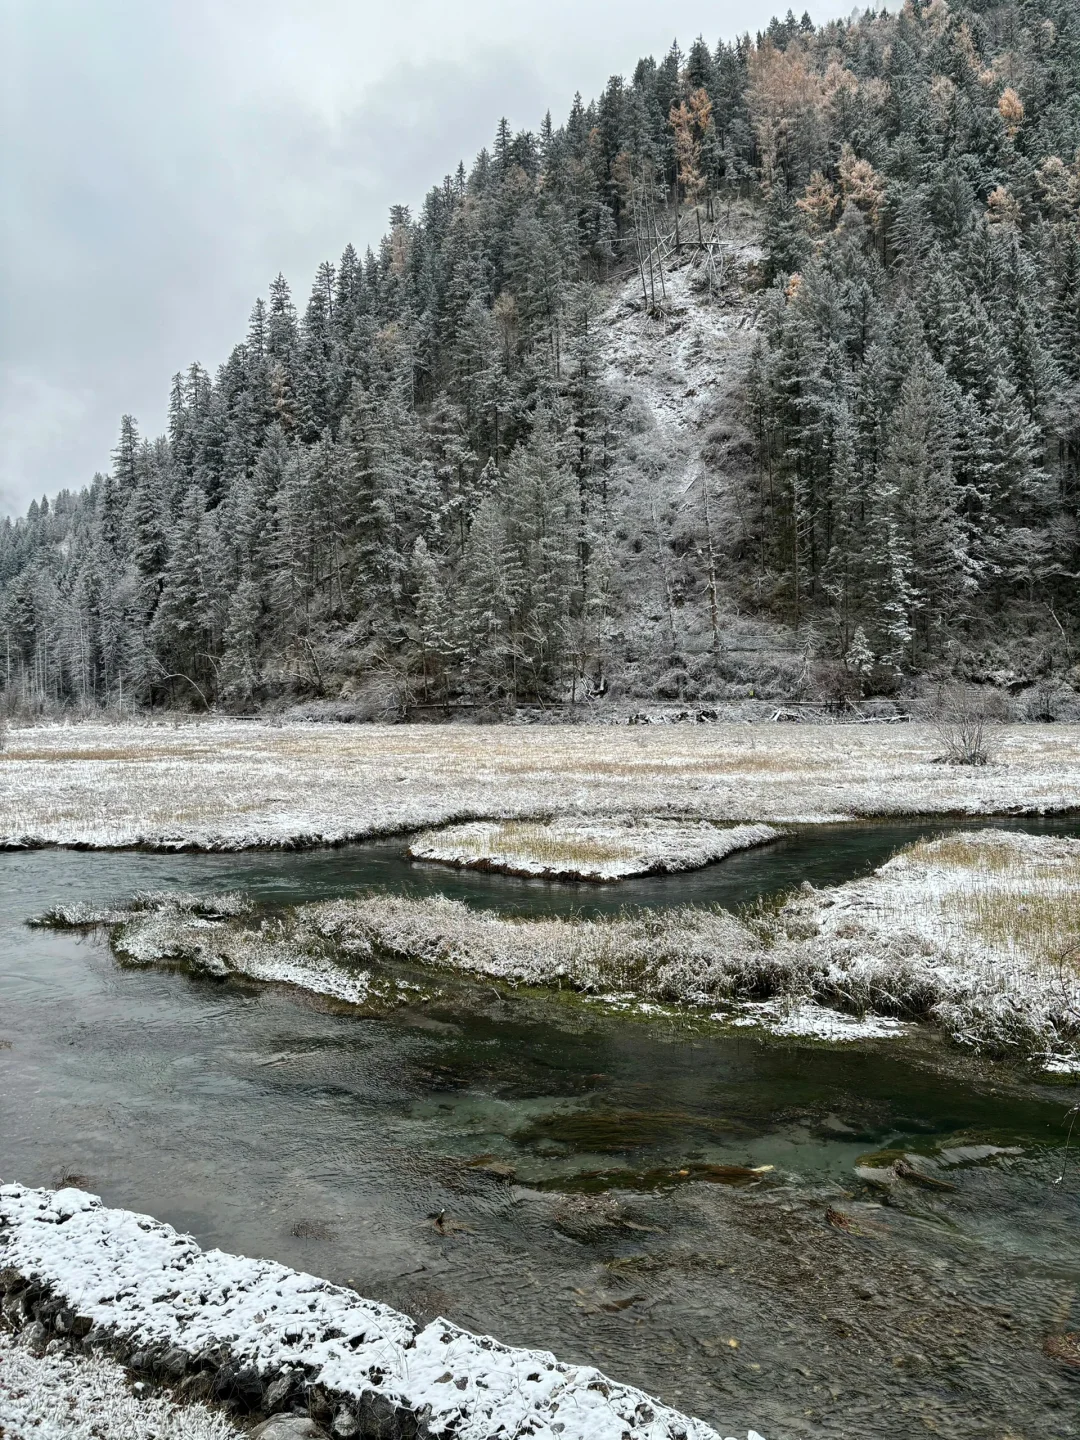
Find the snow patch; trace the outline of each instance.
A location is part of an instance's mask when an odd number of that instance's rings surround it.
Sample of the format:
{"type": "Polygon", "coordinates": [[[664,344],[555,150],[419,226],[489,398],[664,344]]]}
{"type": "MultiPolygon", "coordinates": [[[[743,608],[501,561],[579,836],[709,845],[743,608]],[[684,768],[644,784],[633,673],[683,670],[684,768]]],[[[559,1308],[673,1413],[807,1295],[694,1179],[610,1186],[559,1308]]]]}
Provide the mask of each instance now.
{"type": "Polygon", "coordinates": [[[812,1002],[786,1006],[782,1000],[745,1003],[734,1017],[726,1012],[716,1012],[709,1017],[741,1028],[760,1027],[778,1036],[811,1038],[834,1042],[845,1042],[869,1039],[898,1038],[910,1032],[910,1026],[895,1018],[875,1015],[854,1016],[812,1002]]]}

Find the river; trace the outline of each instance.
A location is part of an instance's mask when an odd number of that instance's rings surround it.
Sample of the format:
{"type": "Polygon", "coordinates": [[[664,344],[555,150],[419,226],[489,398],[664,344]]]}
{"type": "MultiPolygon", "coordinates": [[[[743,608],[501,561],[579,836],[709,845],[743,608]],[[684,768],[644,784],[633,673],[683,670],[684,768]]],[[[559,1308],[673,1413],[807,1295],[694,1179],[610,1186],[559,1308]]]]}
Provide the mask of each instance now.
{"type": "MultiPolygon", "coordinates": [[[[901,844],[944,827],[926,820],[820,827],[689,875],[639,879],[611,887],[555,885],[408,864],[400,841],[332,850],[218,855],[36,851],[0,855],[0,1176],[33,1184],[80,1183],[113,1204],[146,1211],[227,1250],[264,1255],[329,1277],[426,1319],[439,1314],[512,1343],[547,1346],[567,1360],[591,1361],[732,1433],[754,1426],[770,1440],[807,1436],[1078,1436],[1080,1375],[1045,1352],[1045,1337],[1080,1328],[1080,1154],[1063,1167],[1066,1116],[1080,1093],[963,1054],[922,1028],[905,1039],[832,1046],[728,1030],[676,1017],[618,1017],[572,996],[512,993],[455,976],[423,977],[431,1002],[368,1015],[291,990],[119,967],[102,936],[27,929],[24,919],[62,900],[100,900],[146,889],[248,890],[264,904],[289,904],[375,885],[446,894],[519,913],[605,912],[627,904],[742,903],[802,881],[834,883],[871,869],[901,844]],[[951,1188],[866,1186],[854,1166],[882,1149],[912,1153],[951,1188]],[[770,1167],[754,1179],[724,1167],[770,1167]]],[[[1080,834],[1075,820],[1009,822],[1053,833],[1080,834]]]]}

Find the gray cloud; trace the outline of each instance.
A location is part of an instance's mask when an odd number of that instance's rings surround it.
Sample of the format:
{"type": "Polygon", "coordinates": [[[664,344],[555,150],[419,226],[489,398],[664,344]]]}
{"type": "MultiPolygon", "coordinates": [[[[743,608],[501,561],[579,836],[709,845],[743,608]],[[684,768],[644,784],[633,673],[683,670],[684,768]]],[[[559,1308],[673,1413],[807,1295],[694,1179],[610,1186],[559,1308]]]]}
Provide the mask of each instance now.
{"type": "MultiPolygon", "coordinates": [[[[169,377],[195,357],[214,367],[242,335],[252,302],[280,268],[302,303],[318,261],[338,256],[346,243],[377,244],[391,202],[418,203],[428,187],[490,140],[497,118],[505,112],[515,126],[535,125],[547,107],[562,117],[576,88],[594,95],[613,71],[629,71],[640,53],[664,51],[677,32],[685,44],[703,27],[709,40],[763,24],[776,7],[759,0],[698,5],[637,0],[551,0],[543,7],[507,6],[492,0],[405,0],[391,8],[347,0],[95,0],[0,0],[0,49],[5,55],[0,182],[4,196],[0,247],[0,513],[20,512],[32,496],[84,485],[107,461],[121,412],[134,413],[147,434],[162,429],[169,377]]],[[[810,7],[816,16],[845,9],[828,3],[810,7]]]]}

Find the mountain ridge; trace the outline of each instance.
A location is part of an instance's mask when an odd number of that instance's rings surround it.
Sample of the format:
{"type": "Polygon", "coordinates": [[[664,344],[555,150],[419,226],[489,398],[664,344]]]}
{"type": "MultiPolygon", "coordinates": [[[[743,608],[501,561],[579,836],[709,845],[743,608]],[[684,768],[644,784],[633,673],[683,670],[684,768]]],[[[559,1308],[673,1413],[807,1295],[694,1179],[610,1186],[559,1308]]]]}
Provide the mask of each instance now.
{"type": "Polygon", "coordinates": [[[168,435],[146,442],[125,416],[110,473],[0,525],[0,681],[7,710],[167,703],[246,710],[300,700],[351,704],[358,715],[462,704],[494,714],[592,697],[680,701],[816,695],[833,700],[901,694],[950,677],[1068,691],[1077,680],[1075,582],[1080,561],[1080,21],[1065,0],[910,0],[901,11],[815,27],[789,14],[755,39],[672,50],[535,134],[498,126],[493,147],[430,191],[417,218],[398,205],[379,249],[321,265],[302,317],[281,275],[213,380],[197,363],[173,381],[168,435]]]}

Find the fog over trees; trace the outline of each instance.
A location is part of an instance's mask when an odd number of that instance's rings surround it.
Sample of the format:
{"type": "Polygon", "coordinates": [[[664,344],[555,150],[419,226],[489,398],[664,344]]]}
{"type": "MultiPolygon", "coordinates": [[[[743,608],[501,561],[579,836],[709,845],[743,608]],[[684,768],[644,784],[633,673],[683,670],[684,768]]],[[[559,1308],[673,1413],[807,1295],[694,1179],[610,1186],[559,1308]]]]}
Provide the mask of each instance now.
{"type": "MultiPolygon", "coordinates": [[[[1074,660],[1080,544],[1080,19],[1074,0],[909,0],[902,11],[817,27],[790,14],[755,38],[672,49],[531,134],[498,123],[491,148],[432,188],[417,215],[395,206],[380,246],[321,264],[305,297],[279,275],[253,307],[246,335],[213,376],[196,362],[173,378],[167,435],[151,439],[124,415],[108,472],[0,524],[0,679],[8,709],[170,703],[249,709],[270,701],[379,694],[387,705],[449,701],[508,707],[619,690],[655,693],[674,668],[701,694],[746,693],[724,654],[727,627],[752,615],[862,693],[893,689],[912,675],[1066,672],[1074,660]],[[752,224],[761,252],[736,278],[756,317],[730,420],[745,438],[742,466],[714,478],[705,468],[692,523],[647,500],[649,467],[627,457],[628,399],[607,378],[608,311],[622,281],[638,296],[634,325],[667,326],[665,274],[739,225],[752,224]],[[649,586],[701,623],[642,631],[635,618],[649,586]]],[[[729,304],[712,270],[697,269],[693,297],[701,308],[729,304]]]]}

